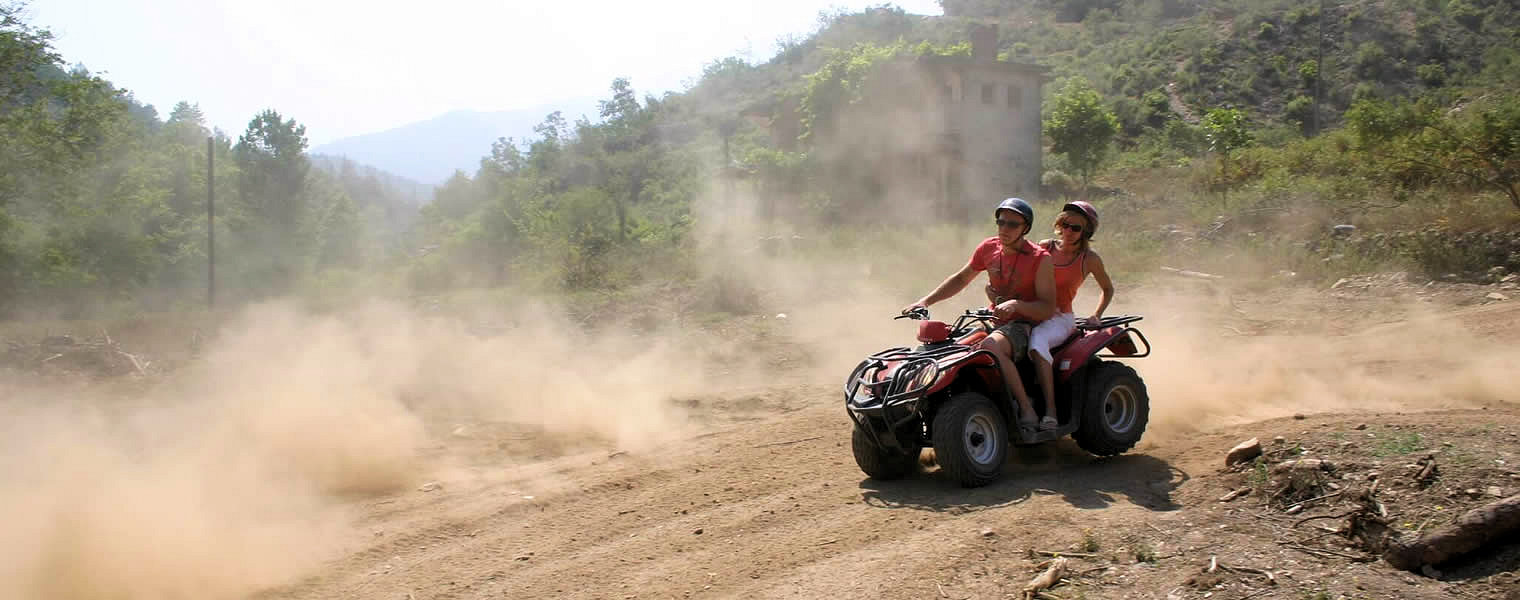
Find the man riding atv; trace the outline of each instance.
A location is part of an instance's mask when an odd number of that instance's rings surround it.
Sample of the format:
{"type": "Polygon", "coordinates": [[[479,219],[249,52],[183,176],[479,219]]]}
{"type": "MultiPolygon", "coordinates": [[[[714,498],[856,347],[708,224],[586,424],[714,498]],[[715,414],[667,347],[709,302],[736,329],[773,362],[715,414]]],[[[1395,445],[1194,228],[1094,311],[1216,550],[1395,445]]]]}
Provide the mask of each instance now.
{"type": "Polygon", "coordinates": [[[902,313],[906,315],[956,295],[973,282],[980,271],[987,271],[992,295],[997,299],[991,308],[997,318],[995,331],[980,343],[980,348],[990,350],[996,357],[1004,374],[1005,387],[1018,403],[1018,427],[1028,432],[1054,429],[1059,425],[1050,410],[1042,421],[1036,419],[1036,412],[1012,361],[1027,359],[1031,329],[1052,316],[1056,309],[1056,290],[1053,265],[1048,250],[1025,239],[1035,218],[1032,207],[1021,198],[1009,198],[1002,201],[994,210],[997,235],[988,238],[977,246],[967,264],[946,279],[928,295],[904,308],[902,313]]]}

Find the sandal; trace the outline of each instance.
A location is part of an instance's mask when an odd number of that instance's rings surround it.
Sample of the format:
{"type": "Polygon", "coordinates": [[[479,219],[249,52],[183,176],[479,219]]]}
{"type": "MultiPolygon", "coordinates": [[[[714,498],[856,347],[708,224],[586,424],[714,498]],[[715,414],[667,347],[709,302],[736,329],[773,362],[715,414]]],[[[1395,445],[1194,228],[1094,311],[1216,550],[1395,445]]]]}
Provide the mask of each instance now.
{"type": "Polygon", "coordinates": [[[1027,420],[1019,420],[1017,425],[1021,433],[1024,437],[1032,437],[1040,429],[1037,421],[1033,419],[1027,420]]]}
{"type": "Polygon", "coordinates": [[[1058,422],[1053,416],[1045,416],[1039,421],[1038,430],[1041,431],[1047,431],[1056,429],[1060,426],[1058,422]]]}

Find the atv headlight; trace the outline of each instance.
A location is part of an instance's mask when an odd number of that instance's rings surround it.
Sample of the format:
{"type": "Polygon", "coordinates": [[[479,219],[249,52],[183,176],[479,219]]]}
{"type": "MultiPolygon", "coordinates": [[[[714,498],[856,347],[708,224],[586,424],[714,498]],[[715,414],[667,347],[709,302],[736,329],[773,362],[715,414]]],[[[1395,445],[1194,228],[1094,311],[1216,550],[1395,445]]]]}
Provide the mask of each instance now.
{"type": "Polygon", "coordinates": [[[845,392],[847,397],[852,397],[855,393],[855,389],[859,382],[858,380],[862,375],[866,368],[870,364],[871,360],[865,360],[858,364],[851,372],[845,383],[845,392]]]}
{"type": "Polygon", "coordinates": [[[931,361],[923,365],[913,377],[908,384],[905,391],[909,393],[918,391],[926,388],[933,384],[939,373],[938,364],[931,361]]]}

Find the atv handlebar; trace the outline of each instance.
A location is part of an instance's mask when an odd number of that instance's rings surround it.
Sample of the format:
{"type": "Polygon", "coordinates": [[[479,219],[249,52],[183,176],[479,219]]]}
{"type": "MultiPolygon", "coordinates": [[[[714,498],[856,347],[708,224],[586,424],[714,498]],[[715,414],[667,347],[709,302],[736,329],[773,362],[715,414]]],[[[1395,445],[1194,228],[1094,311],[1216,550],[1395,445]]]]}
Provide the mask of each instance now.
{"type": "Polygon", "coordinates": [[[929,320],[929,313],[927,307],[918,306],[905,311],[892,320],[904,319],[905,318],[915,320],[929,320]]]}
{"type": "MultiPolygon", "coordinates": [[[[1090,330],[1104,329],[1110,327],[1124,325],[1142,320],[1143,316],[1135,315],[1116,315],[1103,317],[1096,324],[1087,319],[1079,319],[1076,324],[1077,329],[1090,330]]],[[[996,320],[996,316],[991,309],[982,308],[980,309],[968,309],[960,316],[953,329],[959,329],[970,323],[996,320]]],[[[927,307],[916,307],[893,318],[895,319],[929,320],[930,316],[927,307]]]]}
{"type": "MultiPolygon", "coordinates": [[[[997,320],[995,313],[991,309],[982,308],[980,309],[968,309],[956,320],[951,330],[959,331],[975,323],[985,323],[997,320]]],[[[900,319],[927,320],[931,317],[926,307],[915,307],[894,318],[894,320],[900,319]]]]}

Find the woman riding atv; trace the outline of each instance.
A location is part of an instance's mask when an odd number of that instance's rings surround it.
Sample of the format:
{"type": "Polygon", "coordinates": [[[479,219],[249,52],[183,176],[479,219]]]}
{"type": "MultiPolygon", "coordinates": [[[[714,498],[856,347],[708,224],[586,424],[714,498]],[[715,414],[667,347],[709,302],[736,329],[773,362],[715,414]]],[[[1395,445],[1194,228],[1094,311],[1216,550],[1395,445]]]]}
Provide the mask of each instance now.
{"type": "MultiPolygon", "coordinates": [[[[1078,290],[1090,273],[1100,287],[1101,295],[1098,306],[1085,322],[1096,326],[1113,299],[1115,290],[1100,256],[1089,245],[1099,223],[1097,210],[1089,202],[1077,201],[1066,204],[1054,222],[1055,238],[1042,241],[1037,245],[1051,254],[1056,292],[1056,309],[1054,314],[1034,327],[1030,336],[1029,356],[1035,364],[1046,404],[1045,416],[1040,423],[1039,430],[1053,429],[1059,426],[1055,418],[1056,410],[1051,348],[1068,339],[1077,327],[1072,304],[1078,290]]],[[[998,301],[993,289],[990,285],[987,290],[989,300],[998,301]]]]}

